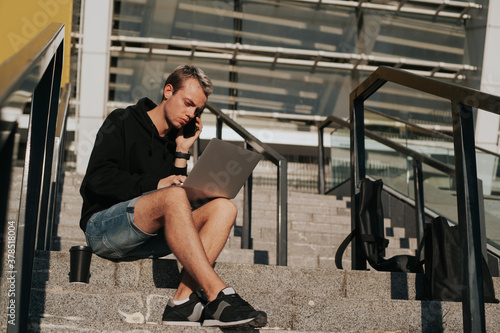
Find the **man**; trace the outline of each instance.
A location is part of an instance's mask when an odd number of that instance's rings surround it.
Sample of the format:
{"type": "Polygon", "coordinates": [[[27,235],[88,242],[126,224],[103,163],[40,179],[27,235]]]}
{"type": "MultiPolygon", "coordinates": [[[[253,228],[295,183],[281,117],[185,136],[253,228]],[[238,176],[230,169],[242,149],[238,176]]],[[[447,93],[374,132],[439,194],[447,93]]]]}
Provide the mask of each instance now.
{"type": "Polygon", "coordinates": [[[243,300],[219,278],[212,266],[224,246],[237,214],[237,209],[231,201],[221,198],[214,199],[193,210],[190,201],[195,200],[183,187],[175,186],[185,181],[190,148],[198,138],[202,129],[200,115],[213,88],[210,79],[198,68],[186,65],[177,67],[166,80],[160,104],[156,105],[147,98],[142,99],[135,105],[113,111],[107,118],[98,132],[87,170],[80,191],[83,198],[82,216],[80,224],[86,235],[87,243],[97,255],[110,259],[160,257],[173,252],[184,268],[182,278],[173,298],[168,301],[162,319],[164,324],[262,328],[267,322],[266,312],[256,310],[243,300]],[[194,120],[196,132],[192,136],[184,135],[184,126],[194,120]]]}

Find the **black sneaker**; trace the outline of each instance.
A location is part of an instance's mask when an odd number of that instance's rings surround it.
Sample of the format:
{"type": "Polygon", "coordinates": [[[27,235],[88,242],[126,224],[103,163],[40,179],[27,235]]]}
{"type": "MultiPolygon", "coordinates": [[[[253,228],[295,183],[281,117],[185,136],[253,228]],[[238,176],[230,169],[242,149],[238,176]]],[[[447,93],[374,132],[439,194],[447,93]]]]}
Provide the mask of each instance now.
{"type": "Polygon", "coordinates": [[[202,322],[203,318],[202,319],[203,310],[207,301],[205,300],[200,292],[193,292],[190,296],[188,301],[182,304],[178,305],[174,304],[171,299],[168,302],[162,317],[162,323],[166,325],[200,326],[202,322]]]}
{"type": "Polygon", "coordinates": [[[256,310],[239,296],[234,290],[235,289],[229,287],[222,290],[218,295],[216,299],[206,305],[205,310],[205,319],[202,326],[213,326],[233,328],[257,328],[265,326],[267,323],[267,316],[265,312],[256,310]]]}

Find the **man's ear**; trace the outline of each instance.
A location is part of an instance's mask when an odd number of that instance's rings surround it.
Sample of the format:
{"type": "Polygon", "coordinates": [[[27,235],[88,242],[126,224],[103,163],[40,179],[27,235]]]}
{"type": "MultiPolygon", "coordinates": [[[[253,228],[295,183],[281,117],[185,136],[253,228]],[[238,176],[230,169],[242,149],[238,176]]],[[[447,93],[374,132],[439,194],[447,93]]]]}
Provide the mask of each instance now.
{"type": "Polygon", "coordinates": [[[168,85],[165,85],[163,92],[164,99],[167,99],[173,95],[173,86],[170,84],[166,84],[168,85]]]}

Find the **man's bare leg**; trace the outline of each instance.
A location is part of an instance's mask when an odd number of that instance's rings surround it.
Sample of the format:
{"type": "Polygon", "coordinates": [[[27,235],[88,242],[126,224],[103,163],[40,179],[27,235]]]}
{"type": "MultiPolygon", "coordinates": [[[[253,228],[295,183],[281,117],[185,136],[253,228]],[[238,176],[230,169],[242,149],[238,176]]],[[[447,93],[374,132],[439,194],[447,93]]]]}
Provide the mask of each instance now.
{"type": "MultiPolygon", "coordinates": [[[[211,265],[216,261],[226,242],[237,215],[237,208],[232,202],[226,199],[214,199],[192,212],[193,219],[196,227],[199,231],[199,235],[206,253],[208,259],[211,265]]],[[[173,298],[175,300],[180,300],[187,299],[192,292],[198,290],[201,286],[185,270],[181,282],[173,298]]],[[[210,301],[218,295],[214,295],[212,299],[209,297],[210,301]]]]}
{"type": "Polygon", "coordinates": [[[134,217],[134,222],[143,232],[154,233],[164,226],[167,243],[174,254],[183,265],[189,276],[185,276],[176,295],[182,297],[195,286],[193,281],[204,290],[210,300],[215,299],[219,291],[226,287],[224,283],[215,272],[212,267],[213,262],[220,252],[226,241],[230,228],[219,236],[215,230],[220,226],[210,212],[218,202],[199,212],[193,212],[185,191],[181,188],[175,187],[151,193],[139,198],[135,206],[134,217]],[[212,236],[219,241],[213,243],[212,236]],[[201,233],[203,235],[204,243],[202,242],[201,233]],[[205,242],[207,249],[206,253],[204,246],[205,242]],[[196,224],[193,216],[196,216],[196,224]],[[220,241],[224,237],[224,242],[220,241]]]}

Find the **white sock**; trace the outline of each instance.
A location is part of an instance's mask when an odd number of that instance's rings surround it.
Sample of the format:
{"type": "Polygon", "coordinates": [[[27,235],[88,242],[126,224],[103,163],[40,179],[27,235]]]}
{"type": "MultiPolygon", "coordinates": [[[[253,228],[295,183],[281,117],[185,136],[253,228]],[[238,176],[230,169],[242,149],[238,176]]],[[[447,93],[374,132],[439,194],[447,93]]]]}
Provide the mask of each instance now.
{"type": "Polygon", "coordinates": [[[180,305],[185,303],[190,300],[189,299],[188,297],[187,299],[183,300],[172,300],[172,303],[175,305],[180,305]]]}
{"type": "Polygon", "coordinates": [[[234,294],[236,293],[234,289],[231,287],[227,287],[222,290],[222,291],[225,295],[229,295],[234,294]]]}

